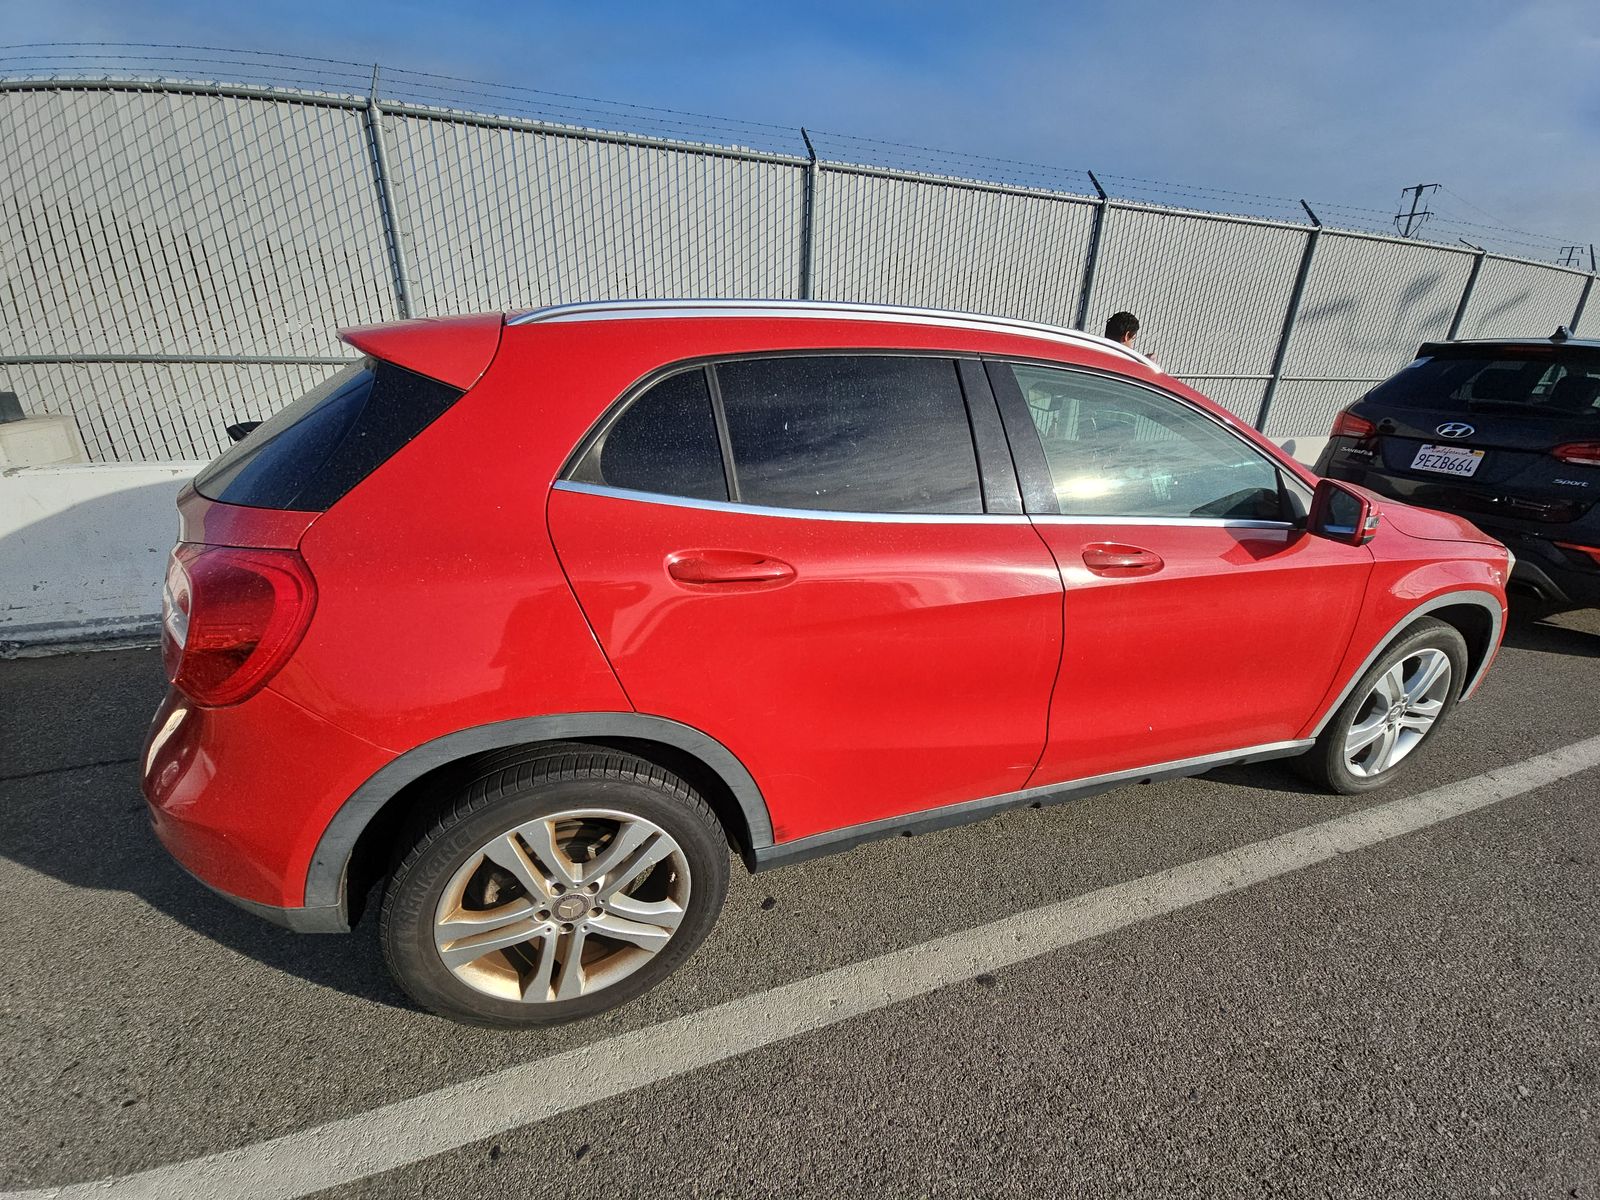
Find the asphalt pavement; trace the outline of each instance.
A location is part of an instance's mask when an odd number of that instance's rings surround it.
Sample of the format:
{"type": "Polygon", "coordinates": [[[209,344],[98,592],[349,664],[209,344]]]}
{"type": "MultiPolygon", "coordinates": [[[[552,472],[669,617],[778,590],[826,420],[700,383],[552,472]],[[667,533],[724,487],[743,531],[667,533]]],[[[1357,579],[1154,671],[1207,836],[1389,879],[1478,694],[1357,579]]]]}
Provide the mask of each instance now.
{"type": "MultiPolygon", "coordinates": [[[[1600,834],[1594,818],[1600,768],[1582,769],[1466,813],[1051,949],[740,1053],[694,1045],[649,1084],[608,1095],[619,1047],[683,1018],[900,953],[910,963],[960,932],[1035,914],[1411,795],[1450,790],[1600,734],[1600,612],[1514,623],[1497,668],[1396,787],[1355,799],[1310,793],[1280,763],[1228,769],[876,845],[754,877],[736,869],[725,914],[704,947],[662,988],[623,1009],[581,1024],[520,1034],[462,1028],[416,1010],[387,982],[370,925],[350,937],[296,937],[234,909],[182,875],[150,837],[138,792],[135,757],[162,684],[157,653],[136,649],[0,662],[0,913],[9,949],[0,1014],[0,1189],[50,1188],[203,1160],[194,1178],[225,1180],[224,1152],[251,1147],[393,1105],[418,1130],[469,1129],[473,1081],[570,1051],[541,1074],[554,1115],[502,1129],[319,1193],[328,1196],[1600,1196],[1600,834]]],[[[405,1141],[396,1136],[370,1150],[379,1160],[405,1141]]]]}

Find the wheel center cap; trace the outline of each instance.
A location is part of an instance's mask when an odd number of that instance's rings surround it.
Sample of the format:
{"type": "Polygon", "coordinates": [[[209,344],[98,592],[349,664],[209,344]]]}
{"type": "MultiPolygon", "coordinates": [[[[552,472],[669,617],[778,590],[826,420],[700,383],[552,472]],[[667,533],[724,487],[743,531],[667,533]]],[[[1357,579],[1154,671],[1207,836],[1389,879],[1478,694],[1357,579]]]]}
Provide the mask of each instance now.
{"type": "Polygon", "coordinates": [[[1406,707],[1403,702],[1398,702],[1389,708],[1387,719],[1390,724],[1394,724],[1398,723],[1405,713],[1406,707]]]}
{"type": "Polygon", "coordinates": [[[563,897],[553,905],[553,912],[561,921],[572,921],[583,915],[587,911],[588,903],[584,897],[577,895],[569,895],[563,897]]]}

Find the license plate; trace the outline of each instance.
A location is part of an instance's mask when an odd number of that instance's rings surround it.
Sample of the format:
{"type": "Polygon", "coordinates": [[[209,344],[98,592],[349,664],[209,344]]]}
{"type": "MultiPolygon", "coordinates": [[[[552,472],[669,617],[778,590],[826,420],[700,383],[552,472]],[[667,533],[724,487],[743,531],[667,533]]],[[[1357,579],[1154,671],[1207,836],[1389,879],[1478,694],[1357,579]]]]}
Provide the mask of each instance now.
{"type": "Polygon", "coordinates": [[[1429,444],[1421,446],[1411,464],[1411,469],[1464,477],[1474,475],[1484,456],[1484,451],[1462,447],[1429,444]]]}

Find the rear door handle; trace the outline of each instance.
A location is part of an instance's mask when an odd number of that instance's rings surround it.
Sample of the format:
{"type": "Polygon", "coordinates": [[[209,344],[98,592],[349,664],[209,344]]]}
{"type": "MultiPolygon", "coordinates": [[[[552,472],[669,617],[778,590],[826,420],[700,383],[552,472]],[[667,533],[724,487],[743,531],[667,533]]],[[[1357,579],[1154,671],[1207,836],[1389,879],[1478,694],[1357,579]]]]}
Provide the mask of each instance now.
{"type": "Polygon", "coordinates": [[[779,584],[787,583],[796,577],[795,569],[784,561],[756,553],[722,550],[695,550],[680,552],[669,557],[667,564],[668,574],[677,582],[696,585],[779,584]]]}
{"type": "Polygon", "coordinates": [[[1110,577],[1122,577],[1154,574],[1164,567],[1164,560],[1152,551],[1139,547],[1118,543],[1093,543],[1083,547],[1082,558],[1087,568],[1094,573],[1110,577]]]}

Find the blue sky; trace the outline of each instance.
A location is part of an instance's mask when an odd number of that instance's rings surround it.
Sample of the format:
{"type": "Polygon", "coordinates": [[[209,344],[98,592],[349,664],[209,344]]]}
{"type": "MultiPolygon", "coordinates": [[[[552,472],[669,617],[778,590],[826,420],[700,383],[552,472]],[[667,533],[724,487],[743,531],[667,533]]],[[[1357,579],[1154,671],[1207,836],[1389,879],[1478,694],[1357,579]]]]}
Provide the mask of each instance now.
{"type": "Polygon", "coordinates": [[[1040,4],[854,3],[422,3],[406,0],[266,4],[130,0],[2,0],[6,43],[70,40],[204,44],[352,59],[647,105],[828,130],[1145,179],[1393,210],[1406,183],[1442,181],[1450,189],[1431,201],[1440,218],[1510,226],[1540,235],[1537,244],[1505,248],[1548,258],[1551,241],[1600,241],[1600,21],[1595,0],[1388,0],[1170,2],[1154,0],[1040,4]]]}

